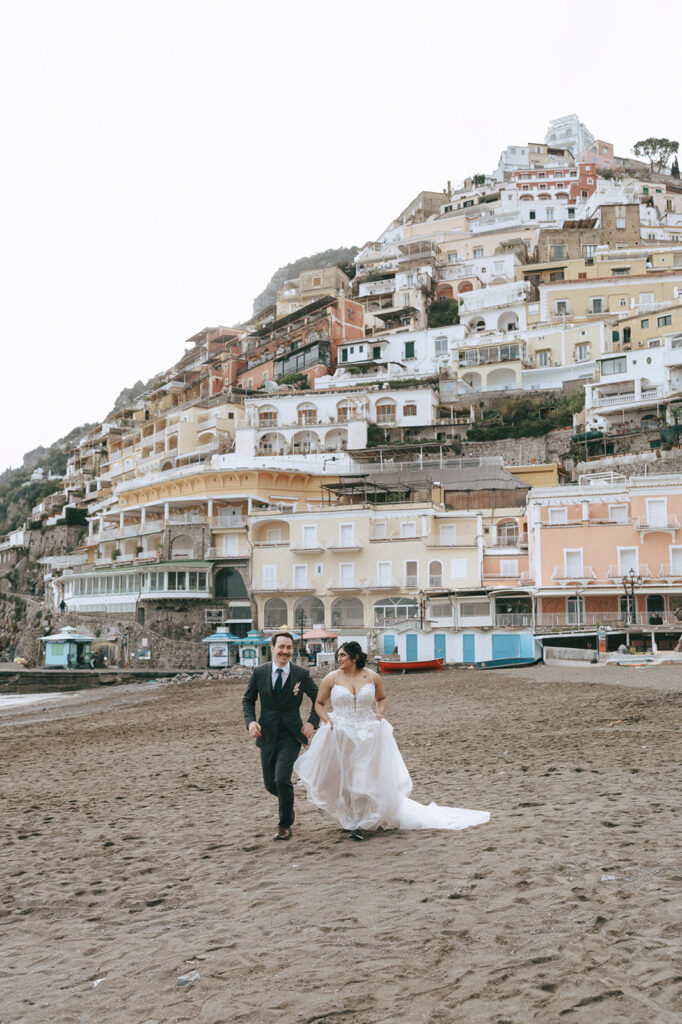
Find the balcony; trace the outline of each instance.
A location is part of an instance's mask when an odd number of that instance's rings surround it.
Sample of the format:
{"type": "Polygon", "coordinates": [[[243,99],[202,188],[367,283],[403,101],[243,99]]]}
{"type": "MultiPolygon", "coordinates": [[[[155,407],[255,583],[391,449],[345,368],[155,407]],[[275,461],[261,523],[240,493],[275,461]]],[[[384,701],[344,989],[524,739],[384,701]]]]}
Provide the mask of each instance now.
{"type": "Polygon", "coordinates": [[[266,548],[288,547],[291,542],[287,539],[276,541],[260,540],[254,540],[252,543],[252,547],[257,548],[266,548]]]}
{"type": "Polygon", "coordinates": [[[641,516],[636,518],[635,523],[635,530],[639,532],[643,537],[648,533],[666,532],[670,534],[673,542],[675,538],[675,533],[680,527],[679,519],[675,516],[668,516],[668,518],[641,516]]]}
{"type": "Polygon", "coordinates": [[[332,578],[327,585],[328,591],[355,591],[367,589],[367,579],[357,579],[349,580],[338,578],[332,578]]]}
{"type": "Polygon", "coordinates": [[[253,582],[251,586],[251,591],[254,593],[267,593],[280,592],[288,588],[284,582],[276,580],[265,580],[260,583],[253,582]]]}
{"type": "Polygon", "coordinates": [[[658,574],[658,579],[682,579],[682,565],[662,564],[658,574]]]}
{"type": "Polygon", "coordinates": [[[399,587],[398,581],[391,576],[368,579],[367,588],[371,590],[379,590],[398,589],[399,587]]]}
{"type": "Polygon", "coordinates": [[[325,549],[325,544],[319,540],[311,543],[296,543],[291,545],[290,549],[292,553],[303,554],[314,554],[323,552],[325,549]]]}
{"type": "Polygon", "coordinates": [[[561,567],[554,568],[551,579],[565,586],[571,583],[586,583],[597,578],[592,566],[584,566],[579,569],[573,570],[561,567]]]}
{"type": "Polygon", "coordinates": [[[427,548],[437,548],[454,549],[461,548],[470,549],[478,547],[478,543],[475,537],[469,538],[464,538],[453,542],[432,538],[428,538],[423,542],[427,548]]]}
{"type": "Polygon", "coordinates": [[[524,613],[506,613],[496,614],[495,619],[495,626],[501,628],[526,628],[532,626],[532,616],[530,612],[524,613]]]}
{"type": "Polygon", "coordinates": [[[653,388],[642,388],[639,396],[635,391],[614,395],[609,395],[602,397],[594,397],[592,408],[616,408],[629,406],[636,403],[655,401],[665,398],[665,388],[661,387],[653,388]]]}
{"type": "Polygon", "coordinates": [[[418,576],[414,575],[406,575],[404,583],[404,589],[419,589],[419,583],[418,576]]]}
{"type": "Polygon", "coordinates": [[[221,530],[228,529],[241,529],[247,527],[247,517],[240,515],[231,515],[223,516],[222,515],[209,517],[208,522],[212,529],[217,529],[221,530]]]}
{"type": "Polygon", "coordinates": [[[593,631],[600,625],[616,628],[622,628],[624,624],[622,614],[615,612],[592,612],[577,611],[573,612],[550,614],[546,613],[538,614],[536,618],[535,627],[536,632],[548,630],[582,629],[586,631],[593,631]]]}
{"type": "MultiPolygon", "coordinates": [[[[629,573],[630,569],[624,569],[616,565],[610,565],[607,572],[607,579],[619,582],[629,573]]],[[[640,565],[636,571],[636,576],[641,576],[642,580],[648,580],[652,578],[652,574],[648,566],[649,565],[640,565]]]]}
{"type": "Polygon", "coordinates": [[[349,542],[333,542],[328,545],[328,551],[341,552],[362,551],[363,546],[359,541],[354,540],[349,542]]]}

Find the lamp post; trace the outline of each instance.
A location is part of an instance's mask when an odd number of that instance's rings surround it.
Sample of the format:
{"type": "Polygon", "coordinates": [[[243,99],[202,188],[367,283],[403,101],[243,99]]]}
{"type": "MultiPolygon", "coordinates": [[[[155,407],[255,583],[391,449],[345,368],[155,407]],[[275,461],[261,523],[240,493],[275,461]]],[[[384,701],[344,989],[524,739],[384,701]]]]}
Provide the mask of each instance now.
{"type": "Polygon", "coordinates": [[[636,574],[634,568],[631,568],[628,573],[622,577],[622,583],[626,598],[626,625],[631,625],[636,624],[637,612],[636,608],[635,589],[641,587],[643,581],[641,575],[636,574]]]}

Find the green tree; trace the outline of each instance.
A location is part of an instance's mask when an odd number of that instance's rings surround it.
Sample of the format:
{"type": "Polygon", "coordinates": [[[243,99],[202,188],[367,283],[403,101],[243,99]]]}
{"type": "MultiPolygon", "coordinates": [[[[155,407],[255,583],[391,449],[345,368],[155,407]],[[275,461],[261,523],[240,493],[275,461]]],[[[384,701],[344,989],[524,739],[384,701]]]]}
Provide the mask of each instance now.
{"type": "Polygon", "coordinates": [[[433,301],[429,307],[428,316],[428,327],[441,327],[459,323],[458,304],[456,300],[443,298],[433,301]]]}
{"type": "Polygon", "coordinates": [[[486,180],[486,174],[479,174],[472,175],[472,183],[474,187],[478,187],[484,185],[486,180]]]}
{"type": "Polygon", "coordinates": [[[672,162],[671,169],[672,176],[678,179],[680,178],[680,173],[678,161],[676,154],[672,162]]]}
{"type": "Polygon", "coordinates": [[[637,156],[644,156],[649,160],[651,169],[660,172],[667,164],[670,157],[678,152],[679,146],[679,142],[663,138],[650,137],[636,142],[633,147],[633,153],[637,156]]]}

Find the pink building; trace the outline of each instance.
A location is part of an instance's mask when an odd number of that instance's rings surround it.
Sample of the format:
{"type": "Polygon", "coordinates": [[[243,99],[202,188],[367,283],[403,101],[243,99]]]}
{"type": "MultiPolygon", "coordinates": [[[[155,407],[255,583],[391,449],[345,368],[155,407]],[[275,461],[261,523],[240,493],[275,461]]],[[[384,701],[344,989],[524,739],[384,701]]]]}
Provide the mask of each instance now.
{"type": "Polygon", "coordinates": [[[627,478],[610,472],[582,476],[577,486],[532,489],[528,508],[529,552],[534,578],[536,634],[557,629],[609,627],[613,631],[659,635],[660,646],[670,647],[682,630],[682,475],[643,476],[627,478]]]}

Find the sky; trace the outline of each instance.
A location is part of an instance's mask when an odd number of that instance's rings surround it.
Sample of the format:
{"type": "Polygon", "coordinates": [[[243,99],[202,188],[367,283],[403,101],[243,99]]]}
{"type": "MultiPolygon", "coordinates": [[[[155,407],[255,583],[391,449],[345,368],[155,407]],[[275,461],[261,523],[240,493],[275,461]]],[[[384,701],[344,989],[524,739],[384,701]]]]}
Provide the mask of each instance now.
{"type": "Polygon", "coordinates": [[[635,0],[574,0],[567,8],[542,2],[436,0],[419,6],[408,0],[347,0],[343,5],[293,0],[0,0],[0,469],[21,464],[24,451],[51,443],[82,423],[103,420],[121,389],[172,366],[185,351],[184,341],[206,326],[233,325],[251,316],[253,300],[279,266],[316,251],[373,240],[421,189],[440,190],[470,174],[493,171],[505,146],[543,140],[549,119],[576,112],[595,136],[613,142],[618,155],[628,155],[638,138],[680,135],[677,41],[682,18],[676,0],[648,0],[645,20],[635,0]]]}

